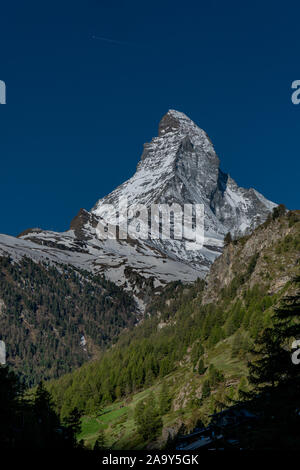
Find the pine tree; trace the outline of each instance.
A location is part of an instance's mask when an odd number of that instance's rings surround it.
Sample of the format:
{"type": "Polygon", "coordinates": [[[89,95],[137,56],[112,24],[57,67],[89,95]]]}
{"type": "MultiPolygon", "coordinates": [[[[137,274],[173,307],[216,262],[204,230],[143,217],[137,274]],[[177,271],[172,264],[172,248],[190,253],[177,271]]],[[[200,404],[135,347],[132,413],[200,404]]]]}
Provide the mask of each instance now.
{"type": "Polygon", "coordinates": [[[254,362],[249,364],[250,376],[250,383],[255,386],[257,391],[261,392],[273,389],[279,385],[290,383],[295,387],[298,381],[300,386],[300,369],[294,366],[291,360],[291,343],[294,338],[300,338],[300,295],[299,290],[300,276],[294,280],[293,284],[298,290],[295,294],[285,297],[280,306],[276,308],[272,327],[265,329],[261,336],[257,341],[257,349],[253,353],[259,358],[254,362]]]}
{"type": "Polygon", "coordinates": [[[201,375],[205,374],[206,370],[206,367],[205,367],[203,359],[200,359],[198,365],[198,374],[201,375]]]}
{"type": "Polygon", "coordinates": [[[257,360],[248,364],[250,375],[250,383],[255,386],[255,393],[268,390],[269,388],[273,389],[281,381],[283,372],[285,373],[290,362],[290,358],[288,352],[283,352],[281,344],[279,340],[278,331],[274,328],[267,328],[257,340],[256,343],[256,349],[251,353],[259,357],[257,360]]]}
{"type": "Polygon", "coordinates": [[[164,382],[163,383],[160,394],[160,398],[159,407],[161,415],[165,415],[170,410],[171,406],[171,401],[169,393],[169,389],[167,384],[168,383],[164,382]]]}
{"type": "Polygon", "coordinates": [[[272,214],[272,218],[275,219],[279,217],[280,217],[286,213],[286,208],[284,204],[280,204],[274,208],[272,214]]]}
{"type": "Polygon", "coordinates": [[[137,428],[138,433],[142,436],[145,441],[147,440],[156,438],[162,428],[163,424],[162,420],[156,406],[155,398],[153,393],[151,393],[148,398],[145,402],[141,401],[137,404],[135,411],[135,420],[137,428]]]}
{"type": "Polygon", "coordinates": [[[232,352],[231,354],[233,358],[238,357],[240,354],[243,347],[243,338],[240,332],[238,331],[235,336],[232,345],[232,352]]]}
{"type": "MultiPolygon", "coordinates": [[[[272,327],[266,328],[257,342],[256,350],[252,351],[258,359],[249,365],[249,381],[253,388],[250,392],[240,391],[241,396],[248,399],[247,405],[259,416],[264,418],[252,435],[251,448],[268,448],[273,449],[298,448],[300,444],[299,432],[300,422],[299,410],[300,406],[300,368],[292,363],[291,356],[291,345],[294,338],[300,338],[300,292],[299,288],[300,276],[294,280],[291,289],[293,293],[284,298],[280,306],[275,309],[272,327]]],[[[243,432],[239,437],[242,447],[244,437],[243,432]]]]}
{"type": "Polygon", "coordinates": [[[209,380],[206,379],[203,383],[202,392],[202,398],[204,399],[209,397],[211,392],[209,381],[209,380]]]}
{"type": "Polygon", "coordinates": [[[220,383],[224,378],[223,374],[218,369],[217,370],[213,364],[210,364],[209,369],[209,382],[212,387],[214,387],[220,383]]]}
{"type": "Polygon", "coordinates": [[[93,450],[96,452],[100,452],[104,450],[105,448],[105,436],[103,428],[98,431],[98,436],[96,442],[95,442],[93,450]]]}
{"type": "Polygon", "coordinates": [[[251,352],[257,359],[249,364],[249,381],[252,386],[252,392],[241,393],[245,397],[252,400],[256,405],[257,410],[261,412],[275,420],[279,415],[284,416],[284,420],[288,421],[290,416],[295,416],[295,409],[299,407],[300,383],[300,369],[292,363],[291,356],[291,345],[294,338],[300,338],[300,295],[299,288],[300,276],[294,280],[293,284],[296,289],[295,293],[284,298],[280,306],[274,309],[273,326],[265,329],[256,342],[256,348],[251,352]]]}
{"type": "Polygon", "coordinates": [[[69,414],[69,415],[65,417],[63,423],[66,429],[66,432],[68,436],[69,440],[73,444],[71,445],[76,446],[76,437],[81,431],[81,414],[78,409],[76,407],[72,409],[72,410],[69,414]]]}
{"type": "Polygon", "coordinates": [[[0,417],[1,415],[0,424],[0,448],[6,446],[10,447],[14,439],[14,427],[17,419],[18,411],[20,408],[19,400],[22,394],[23,387],[20,384],[16,375],[7,368],[9,367],[0,365],[0,417]]]}
{"type": "Polygon", "coordinates": [[[40,447],[52,447],[58,439],[58,435],[57,430],[59,428],[60,424],[58,417],[55,412],[53,406],[52,398],[50,394],[46,389],[42,381],[37,388],[35,395],[33,407],[34,412],[38,426],[37,427],[37,445],[40,447]]]}

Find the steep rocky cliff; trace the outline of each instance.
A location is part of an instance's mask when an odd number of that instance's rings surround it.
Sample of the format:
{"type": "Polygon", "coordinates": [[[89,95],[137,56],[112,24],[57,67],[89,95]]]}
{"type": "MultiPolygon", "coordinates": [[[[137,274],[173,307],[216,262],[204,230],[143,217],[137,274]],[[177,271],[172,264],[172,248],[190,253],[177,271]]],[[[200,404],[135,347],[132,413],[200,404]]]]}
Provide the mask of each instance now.
{"type": "Polygon", "coordinates": [[[246,236],[230,243],[224,248],[224,252],[214,263],[206,279],[207,283],[203,298],[206,303],[214,301],[218,298],[222,289],[229,287],[232,282],[236,279],[236,284],[240,283],[237,289],[237,296],[242,289],[245,282],[251,287],[257,283],[268,287],[270,293],[275,293],[299,271],[300,255],[300,211],[292,211],[274,219],[270,217],[267,221],[256,229],[251,236],[246,236]]]}

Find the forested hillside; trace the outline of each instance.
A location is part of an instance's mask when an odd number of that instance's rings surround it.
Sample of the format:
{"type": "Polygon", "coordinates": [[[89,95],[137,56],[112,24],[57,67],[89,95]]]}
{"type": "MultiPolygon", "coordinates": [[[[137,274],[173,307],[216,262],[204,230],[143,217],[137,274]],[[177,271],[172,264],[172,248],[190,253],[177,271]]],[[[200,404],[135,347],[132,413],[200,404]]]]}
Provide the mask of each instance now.
{"type": "Polygon", "coordinates": [[[7,349],[7,361],[29,386],[36,384],[42,379],[54,378],[70,371],[92,358],[109,344],[115,341],[121,331],[125,328],[135,324],[137,315],[135,304],[132,297],[114,284],[99,276],[73,269],[69,266],[55,266],[44,263],[36,263],[25,257],[18,263],[13,263],[10,258],[0,257],[0,337],[5,341],[7,349]]]}
{"type": "Polygon", "coordinates": [[[256,229],[252,235],[233,241],[229,240],[223,254],[215,263],[206,282],[198,281],[188,288],[179,282],[168,285],[153,301],[147,311],[149,317],[131,331],[122,334],[116,345],[96,360],[48,385],[58,409],[62,417],[67,416],[74,407],[80,408],[87,431],[82,435],[90,445],[104,431],[109,446],[124,448],[134,445],[140,447],[156,438],[161,441],[159,445],[183,425],[188,429],[196,425],[198,421],[208,422],[210,414],[239,398],[241,392],[249,389],[247,363],[253,359],[253,348],[259,336],[273,321],[274,309],[283,297],[293,290],[293,278],[299,274],[300,242],[300,221],[299,210],[285,214],[284,207],[275,210],[265,223],[256,229]],[[147,430],[146,422],[152,423],[152,428],[147,430]],[[144,421],[138,416],[148,416],[144,421]]]}

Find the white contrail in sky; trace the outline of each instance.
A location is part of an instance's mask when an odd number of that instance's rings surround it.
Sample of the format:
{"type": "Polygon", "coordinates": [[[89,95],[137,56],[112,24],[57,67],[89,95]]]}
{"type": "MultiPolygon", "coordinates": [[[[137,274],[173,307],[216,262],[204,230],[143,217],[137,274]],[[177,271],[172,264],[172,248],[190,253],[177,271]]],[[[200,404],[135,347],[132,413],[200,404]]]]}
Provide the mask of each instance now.
{"type": "Polygon", "coordinates": [[[113,39],[112,39],[105,37],[93,35],[92,38],[93,39],[98,40],[109,43],[113,44],[124,45],[138,47],[138,45],[133,43],[130,43],[125,41],[121,41],[113,39]]]}

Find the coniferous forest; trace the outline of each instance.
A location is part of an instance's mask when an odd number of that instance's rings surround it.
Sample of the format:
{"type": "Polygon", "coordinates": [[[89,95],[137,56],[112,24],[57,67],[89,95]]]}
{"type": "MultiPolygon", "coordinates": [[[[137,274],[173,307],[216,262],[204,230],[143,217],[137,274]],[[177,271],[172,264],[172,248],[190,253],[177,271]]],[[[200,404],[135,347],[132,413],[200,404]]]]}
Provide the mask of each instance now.
{"type": "Polygon", "coordinates": [[[11,422],[11,437],[1,439],[5,446],[20,445],[25,434],[33,446],[43,446],[43,432],[49,445],[60,446],[62,434],[68,446],[99,450],[110,448],[142,448],[152,443],[159,448],[176,448],[182,436],[187,436],[195,429],[219,429],[215,422],[225,410],[247,409],[253,418],[252,422],[222,430],[224,448],[229,442],[246,449],[272,449],[277,441],[284,448],[291,449],[298,445],[300,367],[291,361],[293,341],[299,337],[299,214],[274,211],[273,216],[250,236],[229,241],[213,276],[219,279],[223,268],[222,260],[232,256],[233,277],[218,291],[214,301],[205,301],[216,279],[197,281],[189,286],[177,281],[159,289],[148,305],[143,320],[134,322],[134,301],[111,283],[99,278],[65,268],[62,272],[50,266],[37,265],[26,259],[18,266],[3,257],[1,281],[7,308],[3,310],[1,321],[8,331],[25,332],[24,359],[37,374],[32,379],[12,361],[9,367],[1,368],[1,376],[6,423],[11,422]],[[72,342],[51,342],[56,329],[61,339],[76,332],[79,325],[97,346],[92,357],[83,358],[83,366],[72,354],[72,342]],[[69,357],[69,368],[78,367],[73,371],[55,369],[56,373],[47,373],[46,363],[38,358],[46,357],[51,365],[51,354],[59,361],[69,357]],[[37,358],[33,353],[31,324],[38,330],[40,321],[43,327],[39,334],[53,347],[46,351],[36,342],[37,358]],[[269,230],[277,235],[268,246],[253,252],[248,246],[259,246],[258,240],[269,230]],[[33,424],[37,413],[45,413],[45,431],[33,424]],[[273,288],[282,276],[285,280],[279,288],[273,288]],[[21,284],[25,296],[16,295],[21,284]],[[16,428],[20,437],[16,441],[13,435],[16,428]],[[33,430],[27,434],[27,425],[33,430]],[[246,251],[247,262],[242,259],[246,251]],[[69,318],[70,308],[74,314],[69,318]],[[41,370],[35,367],[36,360],[41,370]],[[41,377],[48,380],[38,382],[41,377]]]}
{"type": "Polygon", "coordinates": [[[36,385],[43,379],[56,378],[91,359],[106,346],[113,343],[123,329],[136,323],[136,310],[132,297],[114,284],[99,276],[94,276],[89,273],[77,271],[65,265],[57,267],[41,263],[37,264],[28,258],[24,258],[17,264],[7,257],[1,257],[0,262],[0,281],[1,303],[0,324],[1,338],[7,343],[7,359],[18,373],[22,381],[28,385],[36,385]]]}

